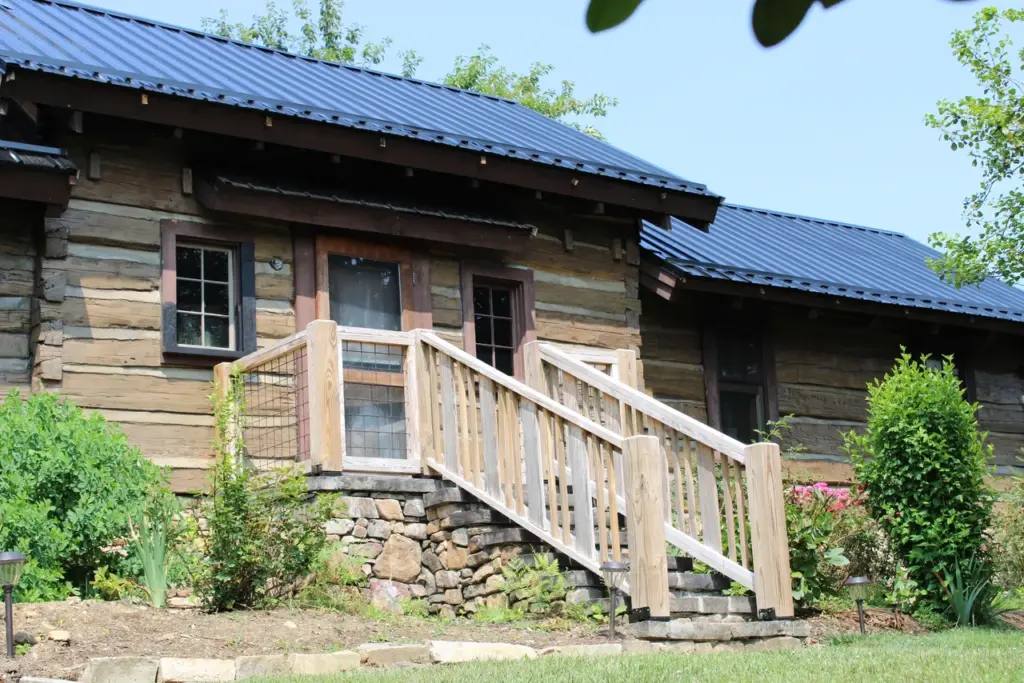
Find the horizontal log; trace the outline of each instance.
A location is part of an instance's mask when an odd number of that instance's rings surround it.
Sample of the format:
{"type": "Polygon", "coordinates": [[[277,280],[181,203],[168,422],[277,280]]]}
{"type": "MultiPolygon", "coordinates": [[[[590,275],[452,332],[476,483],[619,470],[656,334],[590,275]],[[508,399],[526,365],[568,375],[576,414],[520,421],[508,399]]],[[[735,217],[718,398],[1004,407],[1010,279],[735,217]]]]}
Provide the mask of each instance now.
{"type": "Polygon", "coordinates": [[[30,325],[31,313],[27,304],[28,300],[26,297],[26,307],[18,309],[6,309],[0,308],[0,332],[15,333],[28,333],[30,325]]]}
{"type": "Polygon", "coordinates": [[[836,388],[783,383],[778,384],[778,405],[780,414],[792,414],[819,418],[862,421],[866,419],[866,392],[853,389],[836,388]]]}
{"type": "Polygon", "coordinates": [[[0,358],[28,358],[29,354],[29,340],[27,334],[23,333],[0,333],[0,358]]]}
{"type": "Polygon", "coordinates": [[[160,234],[159,219],[117,215],[110,213],[77,209],[70,206],[59,219],[68,229],[70,241],[91,244],[157,250],[160,245],[160,234]]]}
{"type": "Polygon", "coordinates": [[[206,414],[211,412],[209,397],[211,390],[211,382],[139,375],[70,372],[66,370],[63,375],[62,394],[84,408],[123,409],[129,406],[137,410],[206,414]]]}
{"type": "Polygon", "coordinates": [[[90,288],[144,290],[159,289],[160,271],[159,265],[121,260],[90,257],[70,256],[58,264],[67,272],[68,285],[90,288]]]}
{"type": "Polygon", "coordinates": [[[691,364],[702,364],[702,354],[699,330],[694,327],[652,325],[647,323],[648,317],[645,312],[641,317],[641,334],[643,341],[643,360],[670,361],[691,364]]]}
{"type": "Polygon", "coordinates": [[[63,358],[65,362],[82,364],[124,366],[160,366],[162,362],[162,352],[160,339],[122,340],[94,339],[66,339],[63,348],[63,358]]]}
{"type": "Polygon", "coordinates": [[[97,328],[85,326],[64,325],[63,330],[64,338],[91,339],[132,340],[160,340],[161,336],[158,330],[143,330],[119,328],[97,328]]]}
{"type": "Polygon", "coordinates": [[[207,458],[212,454],[212,445],[215,435],[213,427],[133,423],[118,423],[129,441],[140,449],[144,455],[150,458],[171,456],[177,460],[207,458]]]}
{"type": "Polygon", "coordinates": [[[455,288],[456,293],[461,286],[460,269],[460,262],[455,260],[433,256],[430,261],[431,287],[440,287],[455,288]]]}
{"type": "Polygon", "coordinates": [[[163,425],[177,425],[207,427],[213,427],[215,422],[213,414],[193,414],[153,411],[131,410],[106,410],[97,410],[107,421],[122,423],[133,423],[163,425]]]}
{"type": "Polygon", "coordinates": [[[160,330],[160,304],[108,299],[84,298],[68,298],[63,303],[61,311],[66,325],[104,328],[111,327],[156,330],[160,330]]]}
{"type": "Polygon", "coordinates": [[[1012,433],[1024,433],[1024,404],[1012,405],[982,403],[976,415],[982,430],[1012,433]]]}
{"type": "Polygon", "coordinates": [[[198,216],[200,209],[195,198],[181,194],[181,163],[173,151],[162,146],[152,145],[119,147],[92,144],[84,139],[69,150],[70,155],[80,168],[88,168],[88,156],[92,153],[98,153],[102,161],[102,178],[93,180],[84,173],[72,188],[72,197],[76,199],[120,203],[133,206],[198,216]]]}
{"type": "Polygon", "coordinates": [[[983,371],[975,371],[976,392],[977,400],[983,403],[1000,404],[1014,406],[1021,406],[1024,401],[1024,377],[1013,372],[996,373],[983,371]]]}
{"type": "Polygon", "coordinates": [[[1000,466],[1015,466],[1024,467],[1024,434],[1020,433],[1010,434],[1006,433],[990,432],[987,439],[987,443],[991,444],[994,448],[993,464],[1000,466]]]}
{"type": "Polygon", "coordinates": [[[68,248],[68,257],[75,257],[86,260],[109,261],[123,261],[129,263],[159,267],[161,263],[161,255],[156,251],[142,249],[80,243],[69,243],[68,248]]]}
{"type": "Polygon", "coordinates": [[[797,417],[790,420],[792,431],[787,434],[783,440],[782,445],[784,451],[790,450],[797,446],[802,446],[808,453],[832,456],[846,456],[843,446],[844,442],[842,433],[852,430],[863,432],[866,426],[863,422],[836,420],[827,420],[803,417],[797,417]]]}
{"type": "Polygon", "coordinates": [[[702,366],[698,365],[648,359],[644,358],[644,377],[646,390],[653,392],[657,396],[669,397],[675,399],[703,403],[705,399],[705,390],[702,366]]]}
{"type": "Polygon", "coordinates": [[[639,334],[630,334],[623,321],[618,324],[609,321],[589,319],[550,313],[545,311],[538,310],[536,328],[538,339],[565,343],[604,348],[629,348],[640,344],[639,334]]]}
{"type": "Polygon", "coordinates": [[[296,318],[293,312],[287,311],[282,312],[257,309],[256,318],[256,324],[257,336],[262,337],[280,339],[290,336],[296,332],[296,318]]]}
{"type": "Polygon", "coordinates": [[[618,278],[607,279],[594,277],[587,277],[568,275],[542,270],[534,270],[534,276],[538,289],[542,286],[557,285],[577,290],[590,290],[599,291],[611,294],[626,294],[626,287],[624,281],[618,278]]]}
{"type": "Polygon", "coordinates": [[[279,275],[256,274],[255,279],[255,292],[257,298],[267,300],[279,300],[287,302],[291,302],[294,298],[294,281],[292,277],[279,275]]]}

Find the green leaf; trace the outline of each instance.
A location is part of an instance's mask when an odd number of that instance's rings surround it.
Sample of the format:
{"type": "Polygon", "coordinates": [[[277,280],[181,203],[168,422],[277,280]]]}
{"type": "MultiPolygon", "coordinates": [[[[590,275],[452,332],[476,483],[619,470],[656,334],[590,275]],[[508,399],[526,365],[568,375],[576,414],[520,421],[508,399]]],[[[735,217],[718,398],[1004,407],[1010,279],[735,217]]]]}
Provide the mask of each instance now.
{"type": "Polygon", "coordinates": [[[586,26],[593,33],[601,32],[617,26],[629,18],[639,6],[643,0],[590,0],[586,15],[586,26]]]}
{"type": "Polygon", "coordinates": [[[792,34],[803,20],[815,0],[757,0],[754,7],[752,17],[752,24],[755,35],[760,44],[765,47],[772,47],[780,43],[792,34]]]}

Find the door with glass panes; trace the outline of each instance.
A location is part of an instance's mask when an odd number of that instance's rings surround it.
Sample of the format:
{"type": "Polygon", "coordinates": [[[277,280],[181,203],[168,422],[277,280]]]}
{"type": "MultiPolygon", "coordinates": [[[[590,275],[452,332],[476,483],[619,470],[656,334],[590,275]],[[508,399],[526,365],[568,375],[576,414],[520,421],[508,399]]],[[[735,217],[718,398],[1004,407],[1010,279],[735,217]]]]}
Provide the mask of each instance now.
{"type": "MultiPolygon", "coordinates": [[[[341,333],[343,384],[344,458],[346,469],[417,471],[418,467],[409,451],[407,433],[406,359],[409,347],[394,344],[347,340],[344,329],[341,333]]],[[[394,332],[413,329],[415,322],[413,307],[413,256],[406,250],[334,237],[321,237],[317,239],[316,260],[317,291],[316,296],[317,319],[331,319],[342,328],[357,328],[394,332]]]]}

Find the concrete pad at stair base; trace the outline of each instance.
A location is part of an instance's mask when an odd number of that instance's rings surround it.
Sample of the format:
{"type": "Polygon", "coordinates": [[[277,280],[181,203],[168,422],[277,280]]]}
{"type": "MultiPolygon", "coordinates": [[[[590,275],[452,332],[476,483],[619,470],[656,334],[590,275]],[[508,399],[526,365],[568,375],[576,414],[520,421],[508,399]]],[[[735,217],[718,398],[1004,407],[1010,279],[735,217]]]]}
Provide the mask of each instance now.
{"type": "Polygon", "coordinates": [[[544,648],[538,651],[538,656],[605,656],[618,655],[623,653],[623,645],[618,643],[609,643],[605,644],[592,644],[561,646],[555,646],[544,648]]]}
{"type": "Polygon", "coordinates": [[[86,667],[83,677],[83,683],[155,683],[159,662],[157,658],[137,657],[105,657],[90,659],[86,667]]]}
{"type": "Polygon", "coordinates": [[[278,675],[292,673],[287,656],[283,655],[266,655],[244,656],[235,658],[236,680],[245,680],[265,676],[278,675]]]}
{"type": "Polygon", "coordinates": [[[339,651],[339,652],[319,654],[293,654],[289,656],[290,668],[292,674],[324,674],[339,673],[360,667],[360,655],[352,651],[339,651]]]}
{"type": "Polygon", "coordinates": [[[391,666],[399,664],[424,664],[430,662],[430,650],[428,646],[421,644],[366,643],[357,647],[356,652],[360,654],[361,663],[368,666],[391,666]]]}
{"type": "Polygon", "coordinates": [[[443,641],[429,641],[429,645],[431,662],[444,664],[477,661],[502,660],[532,659],[537,657],[537,652],[532,648],[527,646],[501,643],[490,643],[443,641]]]}
{"type": "Polygon", "coordinates": [[[700,641],[726,641],[732,638],[731,624],[708,622],[676,621],[645,621],[629,626],[633,634],[640,638],[661,640],[700,641]]]}
{"type": "Polygon", "coordinates": [[[235,660],[211,659],[175,658],[161,658],[157,674],[156,683],[219,683],[235,680],[235,660]]]}

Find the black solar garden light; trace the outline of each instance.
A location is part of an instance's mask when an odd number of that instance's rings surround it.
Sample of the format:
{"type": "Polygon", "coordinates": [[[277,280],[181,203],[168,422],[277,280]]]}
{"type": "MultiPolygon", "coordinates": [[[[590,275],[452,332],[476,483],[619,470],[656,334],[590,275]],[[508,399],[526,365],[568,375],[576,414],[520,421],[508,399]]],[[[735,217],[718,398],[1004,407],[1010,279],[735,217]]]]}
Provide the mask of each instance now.
{"type": "Polygon", "coordinates": [[[3,589],[5,610],[6,638],[6,653],[8,658],[14,658],[14,645],[12,596],[13,588],[18,582],[23,566],[27,561],[25,556],[16,552],[2,552],[0,556],[0,585],[3,589]]]}
{"type": "Polygon", "coordinates": [[[869,587],[872,582],[867,576],[849,577],[845,583],[848,593],[857,603],[859,623],[861,635],[866,635],[865,624],[865,620],[863,606],[864,601],[867,597],[869,587]]]}
{"type": "Polygon", "coordinates": [[[602,573],[603,579],[610,593],[610,627],[609,638],[615,639],[616,601],[617,594],[626,576],[628,569],[628,565],[622,562],[608,561],[601,565],[600,569],[602,573]]]}

